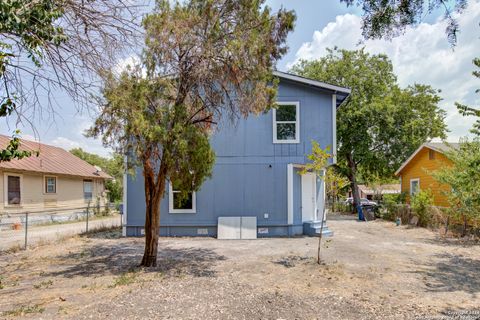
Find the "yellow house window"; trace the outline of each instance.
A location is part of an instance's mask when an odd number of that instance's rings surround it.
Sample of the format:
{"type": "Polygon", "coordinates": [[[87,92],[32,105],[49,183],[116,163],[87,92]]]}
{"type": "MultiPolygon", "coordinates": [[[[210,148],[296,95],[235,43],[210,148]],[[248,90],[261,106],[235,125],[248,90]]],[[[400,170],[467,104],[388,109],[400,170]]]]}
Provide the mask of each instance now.
{"type": "Polygon", "coordinates": [[[429,150],[429,160],[434,160],[435,158],[435,151],[430,149],[429,150]]]}
{"type": "Polygon", "coordinates": [[[420,179],[411,179],[410,182],[410,195],[413,196],[419,192],[420,188],[420,179]]]}

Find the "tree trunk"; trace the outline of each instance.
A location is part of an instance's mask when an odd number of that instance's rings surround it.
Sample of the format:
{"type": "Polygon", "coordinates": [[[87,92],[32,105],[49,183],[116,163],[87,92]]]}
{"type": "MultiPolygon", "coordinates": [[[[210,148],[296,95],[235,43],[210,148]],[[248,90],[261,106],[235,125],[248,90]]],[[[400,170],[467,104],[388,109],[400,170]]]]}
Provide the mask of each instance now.
{"type": "Polygon", "coordinates": [[[321,225],[319,238],[317,254],[317,264],[321,265],[321,244],[323,235],[323,231],[325,216],[325,208],[324,208],[321,220],[321,225]]]}
{"type": "Polygon", "coordinates": [[[361,203],[360,198],[356,176],[357,167],[355,163],[351,154],[347,154],[347,160],[350,171],[348,175],[352,192],[353,200],[353,210],[358,212],[358,207],[361,203]]]}
{"type": "Polygon", "coordinates": [[[467,216],[465,215],[463,215],[463,224],[462,233],[462,237],[465,237],[467,232],[467,216]]]}
{"type": "Polygon", "coordinates": [[[147,267],[155,267],[157,264],[158,240],[159,236],[160,218],[160,202],[165,190],[166,172],[166,168],[164,168],[163,161],[157,177],[157,181],[155,181],[155,174],[149,161],[143,163],[144,167],[145,191],[146,209],[145,232],[145,245],[144,254],[140,266],[147,267]]]}

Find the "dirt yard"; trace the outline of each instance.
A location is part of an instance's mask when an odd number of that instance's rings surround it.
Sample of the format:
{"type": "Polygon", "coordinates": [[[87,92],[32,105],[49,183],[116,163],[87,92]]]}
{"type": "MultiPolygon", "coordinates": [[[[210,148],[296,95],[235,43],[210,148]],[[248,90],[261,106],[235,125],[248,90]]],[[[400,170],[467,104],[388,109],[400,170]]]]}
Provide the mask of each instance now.
{"type": "Polygon", "coordinates": [[[432,231],[416,228],[396,227],[393,223],[380,221],[365,223],[358,222],[349,217],[341,216],[328,223],[335,234],[323,249],[324,264],[320,266],[315,263],[317,238],[284,238],[234,241],[194,238],[161,238],[159,248],[159,267],[154,270],[143,270],[136,267],[142,255],[143,239],[119,238],[119,231],[104,232],[87,237],[76,237],[54,244],[0,256],[0,318],[63,319],[433,319],[444,314],[444,319],[475,319],[480,318],[480,244],[442,239],[432,231]]]}

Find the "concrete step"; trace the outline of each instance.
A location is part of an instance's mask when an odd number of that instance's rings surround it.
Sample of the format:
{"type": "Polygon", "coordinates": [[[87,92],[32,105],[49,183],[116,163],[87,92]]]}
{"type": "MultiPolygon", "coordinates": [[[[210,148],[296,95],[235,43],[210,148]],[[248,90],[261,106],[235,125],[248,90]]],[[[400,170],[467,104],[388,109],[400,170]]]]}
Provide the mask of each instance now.
{"type": "Polygon", "coordinates": [[[321,221],[312,221],[310,222],[305,222],[303,226],[303,231],[304,235],[313,236],[319,236],[321,231],[322,235],[322,236],[326,237],[333,236],[333,233],[328,227],[325,222],[322,230],[322,225],[321,221]]]}

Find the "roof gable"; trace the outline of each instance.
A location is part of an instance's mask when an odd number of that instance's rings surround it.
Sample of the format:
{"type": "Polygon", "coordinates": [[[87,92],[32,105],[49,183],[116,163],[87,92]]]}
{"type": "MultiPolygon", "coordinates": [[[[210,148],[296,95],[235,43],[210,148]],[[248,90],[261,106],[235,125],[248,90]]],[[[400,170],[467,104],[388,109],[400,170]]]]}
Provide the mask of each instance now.
{"type": "Polygon", "coordinates": [[[458,149],[459,145],[458,143],[435,143],[430,142],[422,144],[406,161],[405,161],[395,173],[395,176],[398,176],[401,172],[424,148],[430,149],[443,154],[448,151],[452,150],[453,149],[458,149]]]}
{"type": "MultiPolygon", "coordinates": [[[[111,176],[102,171],[98,171],[95,167],[65,150],[61,148],[37,142],[25,140],[21,140],[21,150],[32,151],[39,151],[39,157],[33,156],[25,158],[20,160],[16,159],[6,162],[0,162],[0,169],[9,170],[7,169],[31,172],[54,174],[95,178],[111,179],[111,176]]],[[[11,139],[8,136],[0,135],[0,148],[5,148],[11,139]]]]}
{"type": "Polygon", "coordinates": [[[330,92],[337,95],[337,107],[341,105],[350,94],[351,93],[351,89],[335,85],[330,84],[323,82],[307,78],[292,74],[279,71],[274,71],[273,75],[281,79],[299,84],[300,84],[330,92]]]}

